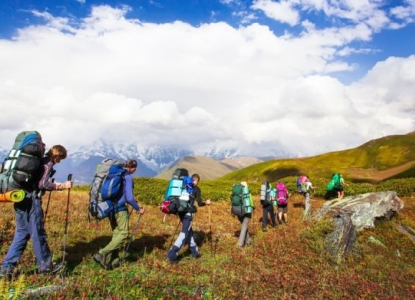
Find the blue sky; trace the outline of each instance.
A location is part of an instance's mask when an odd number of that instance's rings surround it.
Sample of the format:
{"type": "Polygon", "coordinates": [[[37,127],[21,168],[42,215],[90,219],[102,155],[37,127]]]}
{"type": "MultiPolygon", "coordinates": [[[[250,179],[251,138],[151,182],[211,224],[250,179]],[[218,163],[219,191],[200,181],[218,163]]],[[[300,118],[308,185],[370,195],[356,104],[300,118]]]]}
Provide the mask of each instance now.
{"type": "Polygon", "coordinates": [[[49,1],[0,1],[0,102],[17,104],[10,110],[24,119],[20,124],[13,124],[12,116],[1,119],[0,146],[6,148],[17,131],[37,128],[49,140],[58,140],[72,148],[89,144],[101,138],[117,143],[132,142],[144,145],[179,146],[202,153],[211,148],[237,148],[245,155],[308,155],[353,147],[372,139],[391,134],[404,134],[414,130],[415,90],[415,0],[388,1],[384,0],[299,0],[137,1],[99,1],[81,0],[49,1]],[[65,128],[66,135],[62,136],[60,128],[65,128]],[[32,105],[35,110],[23,110],[32,105]]]}

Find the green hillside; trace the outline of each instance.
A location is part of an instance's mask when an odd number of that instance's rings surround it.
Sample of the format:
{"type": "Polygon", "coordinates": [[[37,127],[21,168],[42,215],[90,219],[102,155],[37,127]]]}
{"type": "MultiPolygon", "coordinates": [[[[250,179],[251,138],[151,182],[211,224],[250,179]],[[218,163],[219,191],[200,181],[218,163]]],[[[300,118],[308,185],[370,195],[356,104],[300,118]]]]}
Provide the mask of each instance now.
{"type": "Polygon", "coordinates": [[[261,180],[266,178],[273,181],[289,176],[294,176],[306,174],[312,178],[329,178],[333,173],[338,172],[342,173],[348,181],[357,182],[365,182],[374,183],[393,178],[398,178],[413,177],[415,174],[415,131],[405,135],[394,135],[372,140],[358,147],[351,149],[333,152],[306,158],[282,159],[277,159],[253,165],[246,168],[234,171],[225,175],[220,179],[229,180],[261,180]]]}

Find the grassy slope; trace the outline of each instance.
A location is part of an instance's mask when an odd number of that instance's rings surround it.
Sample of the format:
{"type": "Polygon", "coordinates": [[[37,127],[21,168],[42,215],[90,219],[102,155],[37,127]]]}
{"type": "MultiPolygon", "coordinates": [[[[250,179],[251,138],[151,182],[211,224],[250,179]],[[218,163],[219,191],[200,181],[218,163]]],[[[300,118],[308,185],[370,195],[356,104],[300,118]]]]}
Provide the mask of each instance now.
{"type": "Polygon", "coordinates": [[[289,176],[296,176],[302,174],[307,174],[311,177],[330,178],[331,174],[335,172],[342,172],[347,180],[357,182],[368,182],[375,183],[390,178],[401,178],[414,176],[415,172],[415,132],[405,135],[401,135],[389,136],[371,141],[356,148],[328,153],[312,157],[295,159],[277,159],[250,166],[246,168],[229,173],[221,178],[226,180],[259,179],[267,178],[272,181],[289,176]]]}
{"type": "MultiPolygon", "coordinates": [[[[186,247],[181,251],[179,264],[171,266],[165,259],[167,250],[176,236],[177,217],[171,216],[162,224],[163,216],[156,206],[146,206],[147,211],[140,221],[134,240],[131,244],[132,256],[124,266],[114,271],[105,271],[92,261],[92,255],[109,241],[111,235],[107,221],[87,223],[86,214],[87,192],[71,192],[71,200],[67,250],[68,276],[63,279],[31,275],[30,271],[35,264],[30,242],[18,267],[27,276],[26,284],[30,286],[40,286],[53,283],[66,285],[68,289],[55,295],[50,295],[48,299],[409,299],[414,298],[415,255],[413,242],[395,228],[395,224],[400,223],[414,226],[415,212],[414,198],[405,198],[405,209],[391,222],[380,222],[375,229],[359,234],[360,252],[354,257],[350,257],[344,265],[337,266],[324,254],[322,238],[328,229],[327,224],[305,223],[300,216],[303,210],[303,198],[297,194],[291,197],[289,205],[289,225],[282,225],[265,233],[261,231],[259,220],[262,209],[257,209],[249,229],[254,239],[253,245],[240,250],[236,246],[239,222],[229,214],[229,203],[225,201],[215,203],[211,206],[213,226],[209,226],[209,210],[205,207],[199,208],[193,227],[203,257],[196,261],[191,259],[186,247]],[[371,235],[380,240],[386,247],[368,242],[371,235]]],[[[52,197],[46,228],[49,235],[50,246],[56,259],[61,258],[65,214],[66,192],[56,192],[52,197]]],[[[2,204],[0,218],[1,238],[0,255],[4,256],[10,244],[14,228],[12,205],[2,204]]],[[[312,202],[314,208],[321,206],[324,200],[315,198],[312,202]]],[[[132,228],[136,224],[138,217],[133,213],[131,221],[132,228]]],[[[254,201],[259,208],[258,198],[254,201]]]]}

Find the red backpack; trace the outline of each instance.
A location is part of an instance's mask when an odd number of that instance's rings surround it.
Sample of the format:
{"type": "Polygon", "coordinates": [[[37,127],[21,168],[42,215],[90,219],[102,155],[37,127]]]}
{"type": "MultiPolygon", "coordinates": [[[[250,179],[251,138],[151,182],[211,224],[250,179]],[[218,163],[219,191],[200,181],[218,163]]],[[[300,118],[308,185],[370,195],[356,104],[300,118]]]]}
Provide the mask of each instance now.
{"type": "Polygon", "coordinates": [[[288,191],[284,183],[283,182],[279,182],[276,187],[276,198],[278,202],[279,205],[286,205],[288,202],[288,191]]]}

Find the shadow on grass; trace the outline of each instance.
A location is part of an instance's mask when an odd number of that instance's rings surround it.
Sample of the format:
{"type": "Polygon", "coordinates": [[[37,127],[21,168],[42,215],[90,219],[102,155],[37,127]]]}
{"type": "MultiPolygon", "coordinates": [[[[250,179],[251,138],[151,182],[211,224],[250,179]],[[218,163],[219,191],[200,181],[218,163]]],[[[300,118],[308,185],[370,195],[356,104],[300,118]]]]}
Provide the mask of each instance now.
{"type": "MultiPolygon", "coordinates": [[[[102,248],[108,244],[111,240],[112,236],[101,236],[89,241],[81,241],[72,246],[67,248],[67,272],[71,273],[80,263],[86,259],[88,259],[95,254],[102,248]]],[[[155,236],[145,234],[138,239],[134,239],[130,244],[128,250],[129,255],[126,260],[135,261],[146,253],[151,253],[155,248],[164,250],[166,241],[169,239],[169,235],[166,234],[155,236]]]]}
{"type": "Polygon", "coordinates": [[[300,169],[295,167],[282,167],[280,168],[279,168],[271,170],[264,172],[265,177],[269,179],[271,181],[277,181],[282,178],[292,176],[298,176],[302,175],[302,173],[300,169]]]}
{"type": "Polygon", "coordinates": [[[303,203],[293,203],[293,207],[296,208],[304,208],[305,210],[305,204],[303,203]]]}
{"type": "MultiPolygon", "coordinates": [[[[136,261],[141,257],[152,252],[155,249],[165,250],[167,255],[168,248],[173,244],[178,236],[178,233],[173,236],[166,234],[154,236],[153,235],[143,234],[141,237],[132,241],[129,246],[128,251],[127,261],[136,261]],[[169,245],[166,245],[167,241],[169,245]]],[[[99,249],[107,245],[111,240],[111,236],[100,236],[90,241],[78,242],[74,245],[67,248],[67,272],[71,273],[83,260],[88,259],[99,251],[99,249]]],[[[201,247],[204,243],[212,241],[211,233],[206,233],[202,231],[194,231],[193,233],[197,246],[201,247]]],[[[190,255],[190,251],[185,251],[180,255],[181,257],[190,255]]],[[[188,245],[184,245],[184,250],[188,245]]]]}

